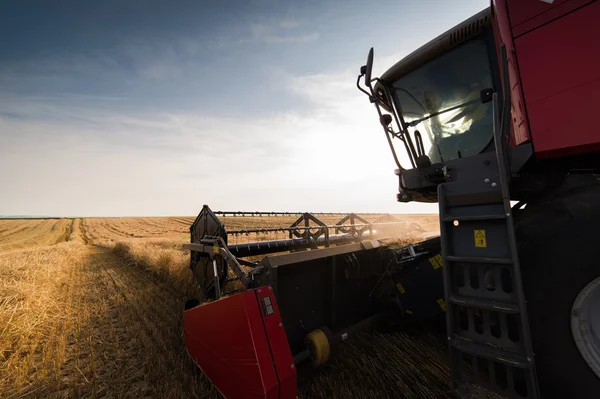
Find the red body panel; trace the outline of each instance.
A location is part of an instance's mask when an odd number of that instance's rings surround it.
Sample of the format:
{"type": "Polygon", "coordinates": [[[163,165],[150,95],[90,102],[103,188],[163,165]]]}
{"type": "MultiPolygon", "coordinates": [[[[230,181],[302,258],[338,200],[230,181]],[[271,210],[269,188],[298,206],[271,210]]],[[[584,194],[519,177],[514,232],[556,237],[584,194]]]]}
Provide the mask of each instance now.
{"type": "MultiPolygon", "coordinates": [[[[515,47],[534,149],[538,157],[558,157],[585,151],[593,151],[600,145],[600,139],[595,114],[600,103],[600,53],[596,39],[600,37],[600,2],[594,2],[573,11],[565,6],[586,3],[578,0],[571,0],[561,5],[555,5],[548,13],[559,10],[572,12],[544,24],[514,39],[515,47]]],[[[517,8],[529,3],[525,1],[509,1],[509,7],[517,8]]],[[[511,16],[517,12],[509,8],[511,16]]],[[[539,15],[536,21],[544,23],[539,15]]]]}
{"type": "Polygon", "coordinates": [[[556,0],[551,4],[538,0],[491,0],[494,31],[498,47],[504,43],[508,51],[512,107],[511,144],[516,145],[531,141],[537,158],[554,158],[600,150],[600,136],[593,116],[600,101],[600,53],[597,49],[596,39],[600,36],[600,2],[589,0],[556,0]]]}
{"type": "Polygon", "coordinates": [[[527,21],[547,12],[553,8],[565,3],[570,0],[555,0],[551,3],[546,2],[539,0],[507,0],[508,8],[509,9],[510,25],[513,29],[517,26],[527,21]]]}
{"type": "Polygon", "coordinates": [[[269,297],[274,310],[273,314],[268,316],[261,312],[263,319],[266,332],[268,337],[275,366],[279,381],[280,398],[296,398],[297,391],[296,380],[296,371],[285,331],[276,301],[271,285],[257,290],[257,297],[260,303],[261,298],[265,297],[269,297]]]}
{"type": "Polygon", "coordinates": [[[517,4],[515,0],[509,0],[509,10],[511,10],[511,19],[513,35],[516,38],[530,31],[554,20],[586,4],[595,0],[562,0],[549,4],[540,1],[536,2],[525,2],[521,1],[522,4],[517,4]],[[537,12],[531,12],[531,16],[523,19],[523,14],[517,15],[512,15],[521,12],[531,11],[534,10],[537,12]],[[515,24],[515,17],[517,21],[523,21],[515,24]]]}
{"type": "MultiPolygon", "coordinates": [[[[273,320],[281,320],[278,310],[263,318],[263,310],[257,298],[257,290],[248,291],[195,307],[184,312],[184,326],[188,353],[224,397],[229,398],[295,398],[296,373],[294,368],[290,367],[293,362],[284,330],[266,332],[265,322],[273,320]],[[278,371],[283,361],[287,363],[288,370],[279,374],[284,377],[285,395],[280,395],[278,371]],[[293,395],[288,394],[293,386],[293,395]],[[274,342],[270,345],[271,337],[274,342]]],[[[262,287],[260,291],[267,291],[269,287],[262,287]]],[[[276,306],[274,295],[271,302],[276,306]]]]}
{"type": "MultiPolygon", "coordinates": [[[[511,128],[511,145],[518,145],[530,141],[531,137],[529,130],[528,117],[522,90],[519,67],[514,46],[512,32],[506,2],[506,0],[492,0],[492,15],[494,34],[498,50],[501,44],[506,44],[508,60],[508,69],[511,91],[511,111],[512,115],[511,128]]],[[[498,52],[498,60],[501,56],[498,52]]]]}

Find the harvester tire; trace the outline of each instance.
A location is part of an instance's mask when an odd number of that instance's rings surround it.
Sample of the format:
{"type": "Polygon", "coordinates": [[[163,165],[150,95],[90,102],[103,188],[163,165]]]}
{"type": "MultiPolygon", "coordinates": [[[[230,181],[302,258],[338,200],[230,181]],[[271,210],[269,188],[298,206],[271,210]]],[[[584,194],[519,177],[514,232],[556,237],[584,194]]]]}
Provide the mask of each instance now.
{"type": "Polygon", "coordinates": [[[307,346],[310,350],[312,354],[312,363],[315,368],[324,364],[328,361],[330,353],[330,348],[329,341],[327,335],[324,331],[320,329],[316,329],[311,332],[305,337],[305,341],[307,346]]]}
{"type": "Polygon", "coordinates": [[[516,228],[523,282],[533,346],[537,375],[542,398],[596,398],[600,389],[600,379],[590,368],[577,348],[571,329],[571,311],[575,300],[584,287],[600,275],[600,237],[598,233],[600,224],[600,184],[565,192],[560,197],[535,205],[528,205],[516,218],[516,228]]]}

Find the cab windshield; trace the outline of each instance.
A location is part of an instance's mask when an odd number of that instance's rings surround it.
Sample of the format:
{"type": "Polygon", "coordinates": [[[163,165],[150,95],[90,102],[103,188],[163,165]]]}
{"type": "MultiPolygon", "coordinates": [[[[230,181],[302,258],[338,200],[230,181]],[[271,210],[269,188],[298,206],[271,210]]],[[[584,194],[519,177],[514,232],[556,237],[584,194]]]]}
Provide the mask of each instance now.
{"type": "Polygon", "coordinates": [[[435,163],[478,154],[485,151],[490,145],[493,135],[492,102],[482,103],[479,96],[483,89],[492,89],[493,83],[486,43],[483,39],[476,39],[460,46],[440,56],[409,73],[393,83],[393,96],[398,110],[404,120],[411,138],[415,142],[415,130],[420,133],[426,155],[435,163]]]}

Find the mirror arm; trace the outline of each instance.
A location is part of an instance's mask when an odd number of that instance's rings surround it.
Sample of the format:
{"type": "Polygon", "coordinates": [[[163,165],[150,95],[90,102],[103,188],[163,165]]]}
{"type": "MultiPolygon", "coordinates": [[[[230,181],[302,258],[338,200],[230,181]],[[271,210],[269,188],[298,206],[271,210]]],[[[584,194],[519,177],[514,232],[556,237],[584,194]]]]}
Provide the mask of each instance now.
{"type": "Polygon", "coordinates": [[[399,129],[400,134],[402,134],[405,139],[403,141],[411,164],[413,168],[416,168],[416,159],[417,155],[410,135],[408,131],[408,125],[404,120],[396,102],[397,98],[396,98],[394,93],[390,93],[387,88],[385,89],[386,97],[391,105],[395,119],[399,129]]]}
{"type": "MultiPolygon", "coordinates": [[[[371,48],[367,58],[367,63],[361,70],[356,82],[357,88],[368,96],[371,103],[373,103],[377,111],[380,121],[383,121],[383,114],[380,108],[380,104],[373,92],[373,86],[371,81],[371,77],[373,62],[373,48],[371,48]],[[360,86],[360,80],[364,75],[365,85],[371,93],[368,92],[360,86]]],[[[404,169],[402,167],[398,158],[392,141],[392,137],[396,137],[392,129],[391,131],[385,124],[381,123],[396,164],[398,167],[400,177],[404,169]]]]}
{"type": "Polygon", "coordinates": [[[392,140],[390,137],[390,134],[384,126],[384,129],[386,133],[386,137],[391,150],[393,155],[394,160],[399,170],[399,175],[402,175],[403,169],[398,159],[395,149],[393,145],[392,140]]]}
{"type": "MultiPolygon", "coordinates": [[[[389,131],[389,127],[382,125],[382,127],[385,133],[386,137],[394,158],[394,160],[399,169],[400,176],[404,170],[399,161],[393,144],[391,136],[393,136],[393,131],[391,132],[389,131]]],[[[382,119],[382,114],[379,103],[374,96],[370,96],[370,99],[374,104],[378,114],[380,122],[382,119]]]]}
{"type": "Polygon", "coordinates": [[[359,74],[357,78],[356,85],[359,90],[364,93],[368,96],[371,102],[373,102],[372,97],[372,95],[365,90],[360,86],[360,78],[364,76],[363,74],[359,74]]]}

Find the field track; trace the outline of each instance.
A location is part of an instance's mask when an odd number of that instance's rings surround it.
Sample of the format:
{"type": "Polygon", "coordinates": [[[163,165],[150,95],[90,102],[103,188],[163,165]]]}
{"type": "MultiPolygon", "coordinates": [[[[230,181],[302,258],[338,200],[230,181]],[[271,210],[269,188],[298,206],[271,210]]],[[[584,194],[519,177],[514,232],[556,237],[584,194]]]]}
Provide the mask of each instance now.
{"type": "MultiPolygon", "coordinates": [[[[63,225],[69,226],[68,235],[60,234],[62,244],[3,253],[0,263],[0,278],[13,281],[0,287],[0,324],[3,329],[0,342],[0,398],[40,397],[215,397],[214,392],[205,379],[196,373],[185,352],[181,326],[181,314],[184,298],[172,287],[154,278],[144,270],[119,257],[110,249],[92,245],[80,218],[63,225]]],[[[11,244],[21,243],[25,240],[10,240],[11,244]]]]}
{"type": "Polygon", "coordinates": [[[97,304],[102,303],[102,312],[91,317],[91,335],[76,352],[90,353],[97,372],[93,373],[91,369],[89,377],[79,381],[81,394],[100,394],[112,397],[121,397],[125,395],[160,397],[187,396],[197,389],[206,392],[208,387],[198,383],[191,363],[187,358],[181,335],[181,298],[172,290],[150,278],[142,269],[129,265],[110,251],[96,247],[88,247],[85,263],[87,285],[82,305],[91,309],[97,304]]]}

